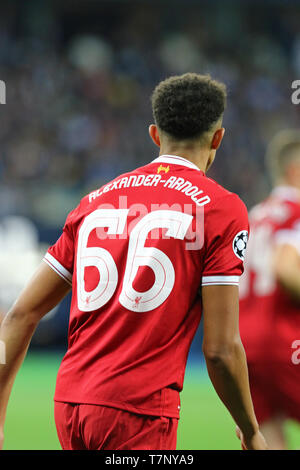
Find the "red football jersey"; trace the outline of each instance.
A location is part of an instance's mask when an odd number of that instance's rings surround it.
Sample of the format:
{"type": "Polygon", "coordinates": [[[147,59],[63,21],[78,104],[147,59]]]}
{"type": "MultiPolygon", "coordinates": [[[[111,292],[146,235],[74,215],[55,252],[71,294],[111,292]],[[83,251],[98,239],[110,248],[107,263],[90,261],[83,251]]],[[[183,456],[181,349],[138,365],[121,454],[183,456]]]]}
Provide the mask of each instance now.
{"type": "Polygon", "coordinates": [[[293,244],[300,252],[300,192],[294,188],[284,186],[275,188],[267,199],[253,208],[250,213],[251,236],[245,262],[245,270],[240,283],[240,328],[241,336],[246,352],[249,361],[263,360],[268,361],[279,361],[290,362],[293,352],[292,343],[300,337],[300,303],[293,300],[283,288],[277,283],[272,271],[272,254],[276,245],[284,243],[293,244]]]}
{"type": "Polygon", "coordinates": [[[164,154],[145,166],[123,175],[86,196],[68,217],[61,237],[45,256],[45,261],[72,286],[73,291],[69,325],[68,348],[59,370],[55,395],[55,401],[105,405],[144,414],[179,418],[180,405],[179,393],[182,389],[188,352],[201,317],[200,285],[222,284],[238,284],[243,268],[243,258],[247,240],[248,218],[246,207],[239,198],[205,176],[196,165],[181,157],[164,154]]]}

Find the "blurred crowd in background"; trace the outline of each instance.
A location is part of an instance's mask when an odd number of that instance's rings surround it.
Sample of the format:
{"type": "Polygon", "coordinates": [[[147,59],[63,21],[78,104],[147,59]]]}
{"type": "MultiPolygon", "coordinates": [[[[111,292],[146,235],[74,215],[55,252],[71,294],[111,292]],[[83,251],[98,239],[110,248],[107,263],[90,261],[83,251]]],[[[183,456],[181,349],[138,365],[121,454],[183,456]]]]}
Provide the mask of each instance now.
{"type": "Polygon", "coordinates": [[[0,78],[7,83],[7,104],[0,107],[0,239],[10,216],[25,216],[37,226],[40,240],[47,244],[54,242],[69,211],[75,207],[82,196],[121,173],[142,165],[158,156],[158,151],[148,137],[148,126],[152,121],[150,95],[155,85],[166,76],[188,72],[209,73],[215,78],[225,82],[228,88],[228,105],[224,122],[226,136],[209,175],[230,190],[237,192],[249,208],[267,194],[270,185],[264,162],[266,144],[279,129],[300,126],[300,107],[291,103],[291,83],[300,77],[300,3],[283,1],[159,1],[47,1],[29,0],[25,1],[1,1],[0,30],[0,78]]]}

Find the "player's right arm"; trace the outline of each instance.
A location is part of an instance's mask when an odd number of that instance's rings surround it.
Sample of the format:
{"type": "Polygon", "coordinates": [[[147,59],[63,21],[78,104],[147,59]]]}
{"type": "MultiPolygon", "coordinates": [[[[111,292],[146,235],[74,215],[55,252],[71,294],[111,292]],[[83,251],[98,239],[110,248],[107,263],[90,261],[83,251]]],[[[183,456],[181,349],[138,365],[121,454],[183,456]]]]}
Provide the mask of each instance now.
{"type": "Polygon", "coordinates": [[[5,360],[0,360],[0,450],[3,445],[3,432],[7,406],[16,375],[24,359],[34,332],[41,318],[56,306],[67,294],[71,290],[74,255],[74,246],[73,219],[77,214],[77,207],[68,217],[61,236],[55,244],[49,250],[40,266],[3,320],[0,329],[0,345],[5,351],[5,360]]]}
{"type": "Polygon", "coordinates": [[[42,262],[40,266],[2,322],[0,329],[0,338],[5,351],[5,362],[0,364],[0,449],[2,448],[3,442],[3,431],[8,401],[16,375],[24,359],[33,334],[41,318],[59,303],[70,290],[70,285],[51,268],[46,263],[42,262]]]}
{"type": "Polygon", "coordinates": [[[246,357],[239,333],[239,305],[238,286],[229,285],[212,285],[202,287],[204,331],[203,350],[209,375],[215,390],[233,418],[242,433],[238,432],[243,448],[250,450],[267,450],[266,442],[260,433],[254,411],[250,393],[246,357]]]}

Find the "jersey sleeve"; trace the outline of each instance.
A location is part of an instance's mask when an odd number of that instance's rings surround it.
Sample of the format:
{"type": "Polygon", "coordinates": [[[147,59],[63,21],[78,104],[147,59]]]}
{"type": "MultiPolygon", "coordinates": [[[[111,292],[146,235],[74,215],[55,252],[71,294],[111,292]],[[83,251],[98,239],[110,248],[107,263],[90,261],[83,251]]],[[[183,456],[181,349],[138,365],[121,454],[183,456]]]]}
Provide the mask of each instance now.
{"type": "Polygon", "coordinates": [[[60,276],[68,283],[72,286],[72,277],[74,261],[75,244],[74,239],[74,233],[73,220],[77,210],[77,208],[68,215],[65,225],[64,225],[62,234],[55,244],[50,247],[47,252],[43,260],[45,262],[60,276]]]}
{"type": "Polygon", "coordinates": [[[204,266],[202,276],[202,286],[211,285],[239,285],[239,279],[243,271],[243,264],[249,233],[249,226],[247,208],[237,195],[230,193],[218,201],[205,218],[204,222],[205,230],[205,245],[204,266]]]}

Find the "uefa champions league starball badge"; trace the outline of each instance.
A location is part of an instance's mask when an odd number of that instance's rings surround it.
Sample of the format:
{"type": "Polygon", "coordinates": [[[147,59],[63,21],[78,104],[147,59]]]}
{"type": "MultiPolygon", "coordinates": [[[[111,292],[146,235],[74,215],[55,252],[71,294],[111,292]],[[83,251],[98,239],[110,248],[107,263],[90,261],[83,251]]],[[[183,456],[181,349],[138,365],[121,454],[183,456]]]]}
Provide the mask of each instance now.
{"type": "Polygon", "coordinates": [[[248,240],[248,232],[245,230],[238,232],[233,241],[233,250],[236,256],[243,261],[244,261],[245,254],[248,240]]]}

